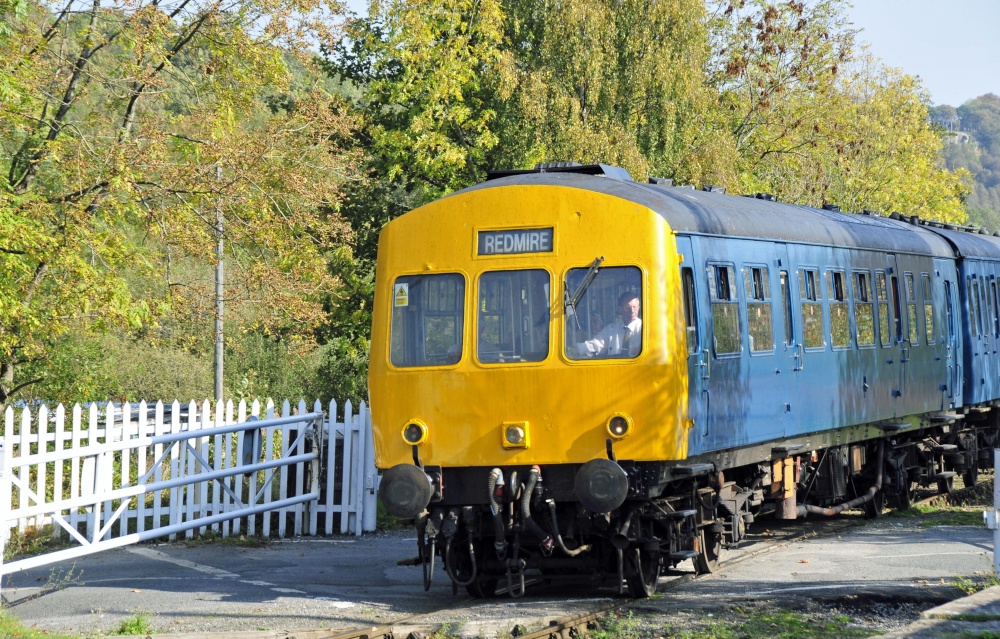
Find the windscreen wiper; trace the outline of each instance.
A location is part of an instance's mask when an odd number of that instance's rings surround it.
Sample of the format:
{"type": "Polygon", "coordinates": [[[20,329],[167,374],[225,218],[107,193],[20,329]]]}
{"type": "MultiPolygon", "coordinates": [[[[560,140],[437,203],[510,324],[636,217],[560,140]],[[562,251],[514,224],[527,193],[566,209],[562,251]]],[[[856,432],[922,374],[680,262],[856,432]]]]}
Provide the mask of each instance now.
{"type": "MultiPolygon", "coordinates": [[[[567,316],[576,316],[576,309],[577,305],[595,278],[605,257],[601,256],[593,261],[584,277],[572,294],[566,291],[565,308],[565,312],[567,316]]],[[[579,318],[577,316],[577,327],[580,328],[579,318]]]]}

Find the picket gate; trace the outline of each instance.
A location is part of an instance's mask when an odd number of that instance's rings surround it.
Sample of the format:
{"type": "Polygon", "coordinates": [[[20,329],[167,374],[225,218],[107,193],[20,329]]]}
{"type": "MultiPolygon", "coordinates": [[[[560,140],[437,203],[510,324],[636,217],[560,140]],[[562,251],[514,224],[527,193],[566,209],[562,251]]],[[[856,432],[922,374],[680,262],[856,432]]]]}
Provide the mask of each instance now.
{"type": "MultiPolygon", "coordinates": [[[[351,402],[345,402],[343,421],[337,421],[337,403],[331,401],[325,412],[317,400],[309,411],[303,400],[294,408],[285,400],[279,412],[272,403],[175,403],[75,406],[69,412],[60,404],[53,410],[45,405],[6,409],[0,439],[0,550],[9,536],[52,524],[54,535],[81,542],[79,547],[50,553],[52,561],[158,537],[212,533],[223,537],[243,535],[275,536],[361,533],[375,529],[377,476],[374,461],[370,415],[363,401],[356,413],[351,402]]],[[[4,564],[0,554],[0,576],[47,562],[45,556],[4,564]]]]}

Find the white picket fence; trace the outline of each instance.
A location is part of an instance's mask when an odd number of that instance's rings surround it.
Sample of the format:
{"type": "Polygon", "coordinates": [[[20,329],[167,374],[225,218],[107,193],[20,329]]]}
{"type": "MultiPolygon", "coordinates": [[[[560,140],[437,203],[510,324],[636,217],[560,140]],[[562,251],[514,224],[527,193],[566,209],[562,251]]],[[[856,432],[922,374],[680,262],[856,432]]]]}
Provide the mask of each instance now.
{"type": "MultiPolygon", "coordinates": [[[[305,451],[306,439],[297,437],[300,424],[288,423],[257,436],[251,429],[192,439],[196,445],[144,444],[143,439],[243,423],[253,415],[263,420],[310,413],[302,400],[294,409],[286,400],[278,413],[273,404],[189,403],[75,406],[68,413],[61,404],[53,410],[44,405],[5,410],[1,443],[9,480],[0,482],[0,535],[54,524],[53,534],[106,539],[139,533],[146,537],[156,528],[183,528],[183,523],[215,516],[220,519],[257,493],[263,503],[288,501],[311,491],[310,482],[320,487],[318,499],[199,527],[221,536],[252,535],[275,536],[355,533],[375,530],[377,474],[374,464],[370,415],[363,402],[356,413],[350,401],[345,404],[343,421],[337,422],[337,403],[332,401],[325,412],[317,400],[311,413],[324,413],[320,478],[312,482],[305,462],[282,467],[272,472],[232,473],[232,469],[252,463],[263,464],[305,451]],[[226,477],[215,481],[205,480],[138,495],[84,507],[57,508],[53,516],[38,513],[46,503],[85,501],[87,497],[117,491],[144,481],[174,483],[207,470],[226,477]],[[72,450],[91,451],[105,447],[109,453],[72,455],[72,450]]],[[[181,534],[191,538],[196,531],[189,529],[181,534]]]]}

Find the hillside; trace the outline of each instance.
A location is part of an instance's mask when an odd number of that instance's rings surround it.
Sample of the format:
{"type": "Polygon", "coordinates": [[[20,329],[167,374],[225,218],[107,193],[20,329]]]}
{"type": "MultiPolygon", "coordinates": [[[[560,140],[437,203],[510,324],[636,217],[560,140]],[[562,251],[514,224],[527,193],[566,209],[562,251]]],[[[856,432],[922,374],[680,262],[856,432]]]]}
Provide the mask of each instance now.
{"type": "Polygon", "coordinates": [[[957,108],[945,105],[930,109],[932,119],[954,134],[943,150],[944,159],[948,169],[966,168],[974,177],[974,189],[966,201],[970,223],[983,226],[993,231],[1000,230],[1000,96],[990,93],[971,100],[957,108]]]}

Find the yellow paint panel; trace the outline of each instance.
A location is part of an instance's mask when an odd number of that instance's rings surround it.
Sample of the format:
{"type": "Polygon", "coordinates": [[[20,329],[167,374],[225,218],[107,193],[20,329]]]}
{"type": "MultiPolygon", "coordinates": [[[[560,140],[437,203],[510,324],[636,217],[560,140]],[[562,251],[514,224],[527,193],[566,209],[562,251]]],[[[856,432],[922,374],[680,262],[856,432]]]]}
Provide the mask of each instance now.
{"type": "Polygon", "coordinates": [[[419,418],[428,425],[428,440],[419,447],[422,463],[450,467],[525,464],[583,463],[605,454],[606,424],[612,413],[627,413],[634,419],[634,433],[614,445],[621,460],[684,459],[687,445],[687,364],[678,256],[670,229],[662,217],[635,203],[586,190],[552,186],[510,186],[481,189],[439,200],[388,223],[380,236],[370,369],[370,388],[377,465],[383,468],[412,460],[412,453],[398,435],[408,419],[419,418]],[[563,354],[563,282],[569,268],[585,268],[598,256],[605,257],[602,267],[637,266],[642,272],[643,353],[635,360],[570,361],[563,354]],[[508,269],[543,269],[550,274],[551,325],[548,357],[539,363],[481,364],[475,358],[477,284],[480,273],[508,269]],[[456,365],[396,369],[389,363],[389,332],[393,306],[407,294],[392,285],[400,275],[456,272],[465,278],[464,356],[456,365]],[[477,256],[477,231],[552,228],[552,252],[477,256]],[[504,422],[530,422],[530,447],[504,449],[499,435],[504,422]]]}

